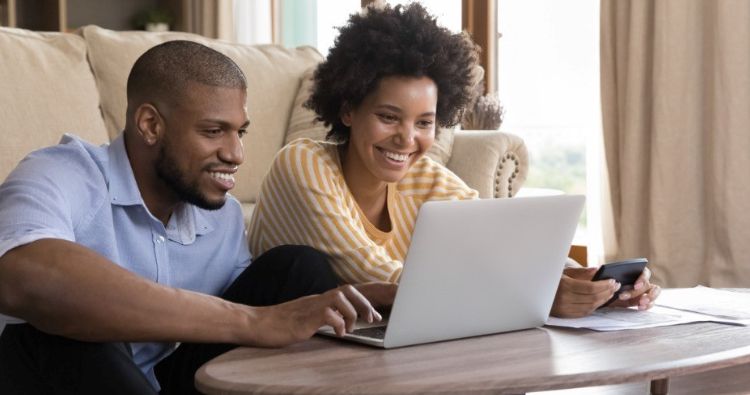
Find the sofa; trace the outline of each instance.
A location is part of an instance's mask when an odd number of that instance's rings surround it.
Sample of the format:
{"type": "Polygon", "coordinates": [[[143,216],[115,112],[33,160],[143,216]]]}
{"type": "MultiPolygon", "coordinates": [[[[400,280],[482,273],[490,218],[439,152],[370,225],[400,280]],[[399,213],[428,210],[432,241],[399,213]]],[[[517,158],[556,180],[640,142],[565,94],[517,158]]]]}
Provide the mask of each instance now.
{"type": "MultiPolygon", "coordinates": [[[[158,33],[113,31],[94,26],[87,26],[70,33],[43,33],[11,28],[0,28],[0,180],[4,180],[17,163],[32,150],[58,143],[63,133],[73,133],[93,143],[106,143],[118,135],[124,127],[126,104],[126,80],[131,67],[140,54],[152,46],[168,40],[185,39],[203,43],[233,58],[246,74],[249,88],[247,106],[251,123],[245,140],[245,162],[240,168],[233,194],[242,203],[245,219],[249,220],[261,182],[277,151],[286,143],[297,137],[323,138],[325,131],[324,127],[314,121],[314,114],[301,106],[309,94],[313,69],[323,58],[315,49],[308,47],[290,49],[275,45],[250,46],[209,39],[193,34],[173,32],[158,33]]],[[[496,131],[469,131],[441,130],[429,155],[446,165],[484,198],[510,197],[518,190],[526,176],[528,165],[527,151],[520,137],[496,131]]]]}

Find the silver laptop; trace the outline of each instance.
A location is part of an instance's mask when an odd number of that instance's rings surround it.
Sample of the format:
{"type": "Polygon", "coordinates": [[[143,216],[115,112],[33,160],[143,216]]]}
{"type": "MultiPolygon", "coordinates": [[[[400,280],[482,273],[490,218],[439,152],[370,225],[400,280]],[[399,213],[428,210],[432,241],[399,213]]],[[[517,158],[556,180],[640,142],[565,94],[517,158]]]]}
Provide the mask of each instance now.
{"type": "MultiPolygon", "coordinates": [[[[343,338],[383,348],[391,348],[531,328],[543,325],[548,317],[564,265],[584,202],[584,197],[576,195],[475,200],[426,202],[420,209],[397,292],[386,326],[358,327],[343,338]]],[[[331,327],[323,327],[318,333],[335,336],[331,327]]]]}

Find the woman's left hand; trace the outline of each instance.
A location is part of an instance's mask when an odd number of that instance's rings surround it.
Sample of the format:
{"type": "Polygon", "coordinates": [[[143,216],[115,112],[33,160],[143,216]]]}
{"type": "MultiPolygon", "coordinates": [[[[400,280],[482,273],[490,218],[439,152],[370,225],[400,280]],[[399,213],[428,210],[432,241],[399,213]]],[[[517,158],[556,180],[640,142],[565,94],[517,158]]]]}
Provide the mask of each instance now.
{"type": "Polygon", "coordinates": [[[610,306],[623,307],[629,307],[636,306],[640,310],[650,309],[654,304],[654,302],[659,295],[661,290],[660,286],[650,283],[651,271],[646,267],[636,281],[632,290],[625,291],[620,294],[617,301],[613,302],[610,306]]]}

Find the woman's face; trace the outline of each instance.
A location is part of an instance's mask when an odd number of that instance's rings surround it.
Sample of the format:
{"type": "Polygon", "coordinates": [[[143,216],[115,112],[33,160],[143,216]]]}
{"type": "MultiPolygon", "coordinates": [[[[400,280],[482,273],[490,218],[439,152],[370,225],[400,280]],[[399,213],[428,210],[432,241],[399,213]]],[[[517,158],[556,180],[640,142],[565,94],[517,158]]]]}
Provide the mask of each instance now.
{"type": "Polygon", "coordinates": [[[436,108],[438,93],[436,84],[428,77],[416,78],[412,77],[391,76],[382,78],[375,91],[369,94],[357,108],[343,112],[341,118],[343,123],[351,128],[350,136],[344,163],[346,174],[355,175],[360,182],[366,179],[390,183],[400,181],[412,165],[432,146],[435,136],[436,108]]]}

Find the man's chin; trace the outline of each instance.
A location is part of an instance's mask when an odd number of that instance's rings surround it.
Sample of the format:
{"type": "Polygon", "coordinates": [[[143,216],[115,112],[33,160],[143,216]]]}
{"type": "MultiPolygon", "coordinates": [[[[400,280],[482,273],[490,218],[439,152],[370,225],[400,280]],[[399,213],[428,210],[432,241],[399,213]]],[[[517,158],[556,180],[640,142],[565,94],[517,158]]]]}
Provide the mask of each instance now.
{"type": "Polygon", "coordinates": [[[212,210],[210,211],[221,209],[226,203],[227,199],[226,195],[221,198],[215,199],[210,200],[204,197],[192,199],[185,199],[187,202],[205,210],[212,210]]]}

